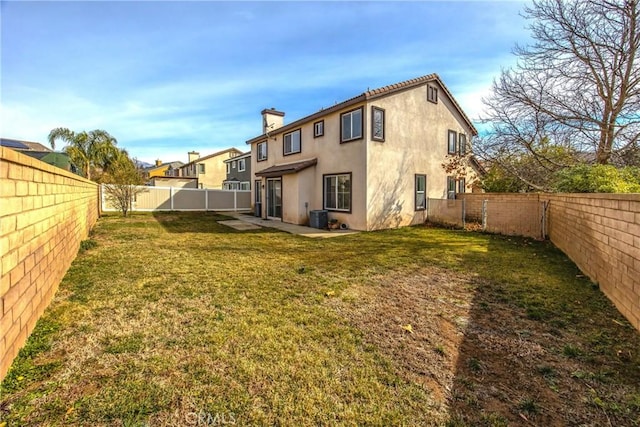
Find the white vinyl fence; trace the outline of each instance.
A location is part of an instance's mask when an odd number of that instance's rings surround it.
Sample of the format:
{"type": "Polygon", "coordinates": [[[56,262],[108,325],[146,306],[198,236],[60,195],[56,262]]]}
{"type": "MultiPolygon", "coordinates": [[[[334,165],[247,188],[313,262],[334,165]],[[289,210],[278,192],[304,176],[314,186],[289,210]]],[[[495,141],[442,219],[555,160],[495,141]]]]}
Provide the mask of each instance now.
{"type": "MultiPolygon", "coordinates": [[[[251,209],[251,192],[246,190],[191,189],[193,188],[168,187],[139,186],[140,192],[133,197],[131,211],[137,212],[153,211],[246,211],[251,209]]],[[[109,196],[103,184],[101,191],[101,202],[102,210],[106,212],[117,211],[109,199],[109,196]]]]}

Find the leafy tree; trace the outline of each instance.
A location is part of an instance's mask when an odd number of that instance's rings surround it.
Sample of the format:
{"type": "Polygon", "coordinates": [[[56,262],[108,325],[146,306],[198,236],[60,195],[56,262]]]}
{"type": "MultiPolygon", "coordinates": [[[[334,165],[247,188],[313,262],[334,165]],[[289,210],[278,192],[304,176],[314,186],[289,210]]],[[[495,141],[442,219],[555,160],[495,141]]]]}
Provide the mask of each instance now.
{"type": "Polygon", "coordinates": [[[130,159],[126,150],[118,150],[116,155],[112,157],[106,170],[101,179],[107,200],[126,217],[130,211],[132,203],[136,195],[141,193],[147,191],[142,185],[143,181],[140,171],[136,166],[134,161],[130,159]]]}
{"type": "Polygon", "coordinates": [[[634,165],[639,161],[640,115],[640,73],[636,56],[640,45],[639,11],[638,0],[589,0],[573,1],[551,0],[534,0],[531,6],[524,9],[524,16],[531,21],[530,28],[534,42],[528,46],[516,46],[514,52],[519,61],[513,69],[506,69],[494,83],[492,95],[484,101],[488,111],[482,120],[490,126],[488,133],[476,143],[475,154],[488,161],[502,165],[503,169],[535,189],[545,190],[548,184],[539,179],[576,163],[623,164],[634,165]],[[520,164],[515,160],[530,157],[537,163],[538,174],[534,175],[513,167],[520,164]],[[563,155],[558,156],[549,147],[557,147],[563,155]]]}
{"type": "Polygon", "coordinates": [[[633,193],[640,192],[640,168],[634,167],[617,168],[612,165],[586,165],[582,164],[562,171],[558,174],[555,186],[555,190],[561,192],[600,193],[633,193]]]}
{"type": "Polygon", "coordinates": [[[499,165],[495,163],[487,172],[482,181],[482,188],[487,192],[513,193],[520,192],[524,192],[530,189],[523,181],[518,179],[506,171],[499,165]]]}
{"type": "Polygon", "coordinates": [[[79,133],[74,132],[66,128],[56,128],[51,131],[48,137],[51,147],[55,150],[55,144],[57,140],[62,140],[67,144],[63,149],[69,156],[72,162],[82,170],[84,176],[88,179],[92,179],[92,172],[98,170],[102,171],[106,169],[109,163],[118,154],[117,144],[117,140],[104,130],[94,130],[89,132],[83,131],[79,133]]]}

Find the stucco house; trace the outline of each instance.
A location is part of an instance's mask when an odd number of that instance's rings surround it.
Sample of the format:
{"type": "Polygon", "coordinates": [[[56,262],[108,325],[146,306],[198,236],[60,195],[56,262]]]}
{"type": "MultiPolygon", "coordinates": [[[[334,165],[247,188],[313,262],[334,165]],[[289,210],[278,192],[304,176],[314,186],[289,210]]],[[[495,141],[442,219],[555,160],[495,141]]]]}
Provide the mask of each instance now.
{"type": "Polygon", "coordinates": [[[188,163],[179,167],[178,172],[176,176],[190,178],[197,178],[199,188],[222,189],[224,180],[226,179],[226,166],[224,162],[243,153],[235,148],[229,148],[203,157],[197,152],[193,151],[188,153],[188,163]]]}
{"type": "Polygon", "coordinates": [[[247,141],[251,148],[251,164],[254,182],[252,193],[254,203],[260,204],[262,217],[295,224],[307,224],[311,210],[327,210],[329,216],[355,230],[375,230],[421,223],[426,220],[426,199],[454,197],[457,192],[468,191],[466,182],[448,174],[442,166],[449,156],[465,155],[470,148],[470,140],[478,132],[437,74],[430,75],[371,90],[288,124],[284,124],[284,112],[269,108],[262,111],[263,127],[262,134],[247,141]]]}
{"type": "Polygon", "coordinates": [[[251,151],[223,161],[226,166],[226,178],[223,182],[223,190],[251,190],[251,151]]]}
{"type": "Polygon", "coordinates": [[[174,176],[173,171],[178,169],[185,164],[179,161],[167,162],[164,163],[159,159],[155,161],[155,165],[148,167],[143,170],[143,179],[149,179],[155,177],[174,176]]]}

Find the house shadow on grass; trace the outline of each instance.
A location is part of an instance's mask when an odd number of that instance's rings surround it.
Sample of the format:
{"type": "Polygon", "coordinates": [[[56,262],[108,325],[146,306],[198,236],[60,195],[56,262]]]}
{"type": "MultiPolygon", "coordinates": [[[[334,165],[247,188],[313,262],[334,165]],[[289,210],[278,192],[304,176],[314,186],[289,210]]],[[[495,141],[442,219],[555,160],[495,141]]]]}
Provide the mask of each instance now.
{"type": "Polygon", "coordinates": [[[246,233],[256,233],[273,232],[273,230],[264,228],[252,230],[237,230],[217,222],[222,221],[234,220],[236,218],[216,212],[200,212],[168,211],[166,212],[153,212],[154,219],[169,233],[216,233],[223,234],[246,233]]]}
{"type": "Polygon", "coordinates": [[[350,254],[343,249],[331,262],[345,270],[351,268],[355,275],[368,275],[371,279],[344,289],[341,297],[329,303],[363,333],[364,340],[374,345],[391,360],[402,377],[425,388],[440,407],[437,414],[425,410],[423,423],[452,426],[563,425],[637,425],[640,421],[640,335],[620,314],[596,286],[580,275],[575,265],[549,242],[460,231],[425,230],[420,226],[380,233],[381,239],[371,239],[366,235],[354,236],[350,243],[368,266],[349,266],[350,254]],[[363,273],[371,265],[380,267],[363,273]]]}
{"type": "Polygon", "coordinates": [[[595,285],[582,276],[572,262],[549,242],[537,242],[522,238],[488,236],[487,252],[469,252],[466,262],[479,266],[480,280],[475,284],[466,321],[460,322],[462,338],[458,346],[451,389],[447,399],[449,415],[448,425],[530,425],[549,426],[580,425],[639,425],[640,417],[640,333],[629,324],[595,285]]]}

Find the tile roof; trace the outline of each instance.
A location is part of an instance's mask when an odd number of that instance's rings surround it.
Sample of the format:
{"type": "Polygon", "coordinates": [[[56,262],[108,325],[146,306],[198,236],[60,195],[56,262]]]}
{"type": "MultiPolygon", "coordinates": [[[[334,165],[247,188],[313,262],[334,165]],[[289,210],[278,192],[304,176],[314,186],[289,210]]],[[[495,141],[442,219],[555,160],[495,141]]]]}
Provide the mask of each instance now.
{"type": "MultiPolygon", "coordinates": [[[[477,131],[468,117],[464,112],[451,93],[436,73],[432,73],[424,76],[370,90],[354,97],[348,99],[331,107],[327,108],[283,126],[270,133],[281,133],[326,115],[366,100],[374,99],[419,86],[431,82],[437,82],[451,101],[460,114],[472,131],[474,135],[477,135],[477,131]]],[[[268,137],[264,134],[246,141],[247,144],[258,142],[268,137]]]]}
{"type": "Polygon", "coordinates": [[[313,166],[317,164],[317,158],[311,159],[293,163],[277,165],[272,166],[260,171],[255,173],[256,176],[270,177],[274,177],[283,175],[296,173],[309,167],[313,166]]]}
{"type": "Polygon", "coordinates": [[[241,151],[235,148],[230,148],[228,149],[222,150],[206,156],[200,157],[191,162],[182,165],[180,168],[183,168],[192,164],[196,164],[203,161],[204,160],[224,154],[228,152],[236,152],[238,155],[243,154],[241,151]]]}

